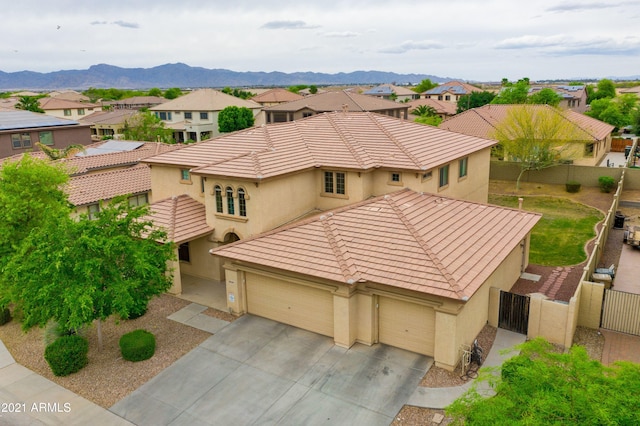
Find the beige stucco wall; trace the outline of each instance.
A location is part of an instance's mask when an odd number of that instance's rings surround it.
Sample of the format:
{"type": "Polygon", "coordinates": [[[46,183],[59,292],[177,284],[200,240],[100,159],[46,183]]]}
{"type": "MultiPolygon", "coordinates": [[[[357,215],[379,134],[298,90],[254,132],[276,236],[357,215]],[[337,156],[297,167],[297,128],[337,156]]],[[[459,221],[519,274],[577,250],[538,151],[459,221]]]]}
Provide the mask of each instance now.
{"type": "Polygon", "coordinates": [[[209,250],[219,245],[211,240],[211,236],[210,235],[189,241],[190,262],[179,261],[181,273],[197,277],[221,281],[225,279],[221,274],[221,269],[216,267],[215,261],[219,262],[219,259],[214,260],[209,253],[209,250]]]}
{"type": "Polygon", "coordinates": [[[585,281],[581,282],[579,306],[578,325],[594,329],[599,328],[603,297],[605,288],[603,284],[585,281]]]}
{"type": "MultiPolygon", "coordinates": [[[[178,166],[174,167],[155,165],[151,165],[151,181],[152,195],[149,200],[151,203],[175,196],[186,194],[197,200],[202,200],[201,195],[200,177],[192,174],[190,181],[181,181],[181,168],[178,166]]],[[[182,168],[190,169],[186,166],[182,168]]]]}

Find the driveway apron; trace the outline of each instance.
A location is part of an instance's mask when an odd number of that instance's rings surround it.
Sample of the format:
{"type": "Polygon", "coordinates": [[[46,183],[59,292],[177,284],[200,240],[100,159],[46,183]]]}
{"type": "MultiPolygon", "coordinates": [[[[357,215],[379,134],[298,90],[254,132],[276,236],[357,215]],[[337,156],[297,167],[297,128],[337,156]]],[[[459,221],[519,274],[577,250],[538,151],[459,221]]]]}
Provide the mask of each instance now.
{"type": "Polygon", "coordinates": [[[245,315],[222,329],[150,381],[110,408],[112,412],[138,425],[217,425],[224,424],[247,425],[353,424],[388,425],[409,398],[433,361],[428,357],[380,344],[369,346],[358,344],[349,349],[337,347],[330,338],[255,316],[245,315]]]}

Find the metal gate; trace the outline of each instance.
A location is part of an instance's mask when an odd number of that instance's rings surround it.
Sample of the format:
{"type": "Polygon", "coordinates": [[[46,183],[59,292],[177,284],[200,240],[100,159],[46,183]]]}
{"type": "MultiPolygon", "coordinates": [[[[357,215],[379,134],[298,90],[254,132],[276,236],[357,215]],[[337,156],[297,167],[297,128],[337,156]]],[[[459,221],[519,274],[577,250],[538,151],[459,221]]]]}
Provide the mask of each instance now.
{"type": "Polygon", "coordinates": [[[640,335],[640,294],[635,294],[609,289],[605,290],[601,321],[601,327],[604,329],[631,334],[636,335],[640,335]]]}
{"type": "Polygon", "coordinates": [[[526,335],[528,334],[529,304],[530,301],[529,296],[502,291],[500,293],[500,301],[498,327],[526,335]]]}

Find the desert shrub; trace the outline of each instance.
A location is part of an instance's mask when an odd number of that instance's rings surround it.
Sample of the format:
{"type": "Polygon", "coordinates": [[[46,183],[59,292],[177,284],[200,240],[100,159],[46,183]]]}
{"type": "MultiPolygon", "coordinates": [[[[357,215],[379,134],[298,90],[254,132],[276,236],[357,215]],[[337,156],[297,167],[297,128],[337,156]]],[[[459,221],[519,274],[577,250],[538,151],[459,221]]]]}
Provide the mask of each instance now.
{"type": "Polygon", "coordinates": [[[5,308],[0,308],[0,325],[3,325],[11,321],[12,317],[11,316],[10,309],[7,307],[3,307],[5,308]]]}
{"type": "Polygon", "coordinates": [[[127,360],[135,362],[145,360],[151,358],[155,351],[155,338],[153,334],[145,330],[139,329],[123,335],[120,339],[119,344],[121,351],[122,357],[127,360]]]}
{"type": "Polygon", "coordinates": [[[614,178],[613,178],[609,176],[602,176],[598,178],[598,179],[600,190],[605,193],[609,193],[614,188],[616,184],[614,178]]]}
{"type": "Polygon", "coordinates": [[[581,184],[578,182],[574,181],[570,181],[565,184],[566,188],[566,191],[570,193],[575,193],[579,192],[581,188],[581,184]]]}
{"type": "Polygon", "coordinates": [[[46,347],[45,352],[45,358],[55,376],[66,376],[76,372],[83,368],[88,362],[88,342],[84,337],[77,335],[66,335],[58,338],[51,344],[46,347]]]}

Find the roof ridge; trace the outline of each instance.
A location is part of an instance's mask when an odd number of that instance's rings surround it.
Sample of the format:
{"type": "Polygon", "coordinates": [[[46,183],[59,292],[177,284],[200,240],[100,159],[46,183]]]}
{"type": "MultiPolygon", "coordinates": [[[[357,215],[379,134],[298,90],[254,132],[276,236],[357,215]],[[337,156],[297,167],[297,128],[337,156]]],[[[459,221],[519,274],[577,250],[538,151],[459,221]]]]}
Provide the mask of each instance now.
{"type": "Polygon", "coordinates": [[[339,128],[337,124],[334,119],[334,116],[330,114],[326,114],[327,120],[338,134],[342,141],[345,142],[346,147],[353,156],[357,163],[360,167],[365,168],[365,163],[357,152],[351,144],[357,144],[359,145],[356,139],[349,132],[339,128]]]}
{"type": "Polygon", "coordinates": [[[343,90],[343,93],[360,108],[361,108],[362,111],[366,111],[367,109],[368,108],[364,108],[361,104],[357,102],[357,100],[352,97],[352,93],[345,90],[343,90]]]}
{"type": "Polygon", "coordinates": [[[415,156],[402,144],[383,126],[381,124],[377,119],[379,117],[375,117],[371,113],[367,113],[368,118],[370,118],[374,123],[394,144],[397,147],[418,167],[416,168],[422,169],[422,165],[418,158],[415,156]]]}
{"type": "Polygon", "coordinates": [[[439,258],[435,255],[427,243],[417,231],[413,224],[404,214],[396,203],[394,198],[386,194],[383,198],[393,210],[406,228],[418,243],[427,256],[432,260],[434,264],[450,285],[452,290],[460,297],[465,297],[464,293],[451,274],[442,263],[439,258]]]}
{"type": "Polygon", "coordinates": [[[263,175],[259,160],[256,151],[251,151],[250,156],[252,160],[253,164],[254,171],[256,175],[257,178],[262,178],[263,175]]]}
{"type": "Polygon", "coordinates": [[[342,250],[339,243],[334,232],[334,225],[332,220],[333,212],[320,217],[320,222],[323,228],[325,235],[342,271],[342,274],[348,284],[352,284],[361,279],[358,273],[356,265],[346,257],[346,252],[342,250]]]}
{"type": "Polygon", "coordinates": [[[176,226],[176,216],[178,200],[179,196],[174,196],[171,198],[172,206],[171,204],[170,225],[170,234],[167,236],[169,241],[171,241],[174,239],[176,226]]]}
{"type": "Polygon", "coordinates": [[[271,149],[275,149],[275,145],[273,143],[272,139],[271,139],[269,131],[267,130],[267,126],[262,126],[263,133],[265,137],[267,147],[271,149]]]}

